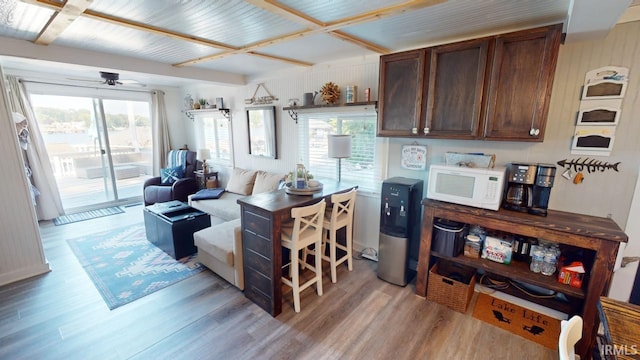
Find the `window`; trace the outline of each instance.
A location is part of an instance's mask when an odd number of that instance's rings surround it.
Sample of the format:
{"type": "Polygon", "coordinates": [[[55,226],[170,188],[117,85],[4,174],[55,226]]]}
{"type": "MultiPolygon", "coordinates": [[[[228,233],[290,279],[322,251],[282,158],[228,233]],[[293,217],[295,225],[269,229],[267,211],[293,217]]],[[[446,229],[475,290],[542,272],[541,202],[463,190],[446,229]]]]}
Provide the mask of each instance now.
{"type": "Polygon", "coordinates": [[[232,148],[230,130],[230,121],[226,118],[219,114],[213,112],[209,114],[198,114],[194,120],[200,125],[199,133],[203,135],[201,135],[200,143],[210,150],[211,154],[211,160],[216,163],[221,164],[231,164],[232,148]]]}
{"type": "Polygon", "coordinates": [[[300,114],[299,129],[299,153],[302,161],[315,178],[325,178],[338,179],[338,167],[341,166],[341,180],[359,185],[359,190],[375,192],[379,192],[386,167],[386,158],[384,148],[386,148],[386,139],[375,137],[377,116],[375,112],[359,111],[352,113],[300,114]],[[328,157],[328,135],[352,135],[351,146],[351,157],[340,160],[328,157]]]}

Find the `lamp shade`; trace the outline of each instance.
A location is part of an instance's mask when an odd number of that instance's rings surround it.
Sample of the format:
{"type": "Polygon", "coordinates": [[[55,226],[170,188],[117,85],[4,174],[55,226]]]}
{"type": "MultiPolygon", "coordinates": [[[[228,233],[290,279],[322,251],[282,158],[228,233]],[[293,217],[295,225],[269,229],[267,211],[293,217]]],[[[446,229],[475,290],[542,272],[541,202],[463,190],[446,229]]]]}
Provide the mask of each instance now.
{"type": "Polygon", "coordinates": [[[197,152],[197,159],[200,160],[206,160],[210,158],[210,150],[208,149],[198,149],[197,152]]]}
{"type": "Polygon", "coordinates": [[[329,135],[328,138],[328,158],[347,158],[351,156],[351,135],[329,135]]]}

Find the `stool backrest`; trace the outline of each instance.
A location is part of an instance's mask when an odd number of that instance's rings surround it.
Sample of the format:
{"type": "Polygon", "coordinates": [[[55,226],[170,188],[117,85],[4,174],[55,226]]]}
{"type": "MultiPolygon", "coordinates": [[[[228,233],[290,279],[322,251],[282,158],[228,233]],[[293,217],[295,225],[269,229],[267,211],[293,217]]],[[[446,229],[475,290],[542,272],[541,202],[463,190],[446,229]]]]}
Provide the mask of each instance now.
{"type": "Polygon", "coordinates": [[[343,226],[347,223],[352,221],[353,217],[354,210],[356,198],[357,189],[355,188],[345,193],[333,194],[331,197],[332,205],[331,222],[339,227],[343,226]]]}
{"type": "Polygon", "coordinates": [[[291,215],[294,220],[294,225],[292,235],[292,242],[306,243],[310,244],[322,237],[323,222],[326,203],[323,198],[321,201],[315,204],[303,207],[299,207],[291,209],[291,215]]]}
{"type": "Polygon", "coordinates": [[[561,330],[558,343],[559,355],[560,360],[575,360],[575,351],[574,346],[582,337],[583,320],[579,315],[575,315],[568,320],[561,320],[561,330]]]}

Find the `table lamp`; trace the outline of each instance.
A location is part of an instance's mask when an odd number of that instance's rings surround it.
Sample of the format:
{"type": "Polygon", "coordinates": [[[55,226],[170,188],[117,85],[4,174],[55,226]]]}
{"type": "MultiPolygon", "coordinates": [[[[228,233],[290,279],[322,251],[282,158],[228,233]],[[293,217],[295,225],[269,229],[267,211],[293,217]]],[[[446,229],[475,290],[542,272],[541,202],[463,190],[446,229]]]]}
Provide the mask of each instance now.
{"type": "Polygon", "coordinates": [[[328,158],[338,158],[338,181],[341,182],[341,158],[349,158],[351,155],[351,135],[328,135],[328,158]]]}
{"type": "Polygon", "coordinates": [[[208,173],[208,167],[206,161],[210,156],[210,150],[208,149],[198,149],[197,152],[197,160],[199,160],[203,162],[202,169],[204,174],[208,173]]]}

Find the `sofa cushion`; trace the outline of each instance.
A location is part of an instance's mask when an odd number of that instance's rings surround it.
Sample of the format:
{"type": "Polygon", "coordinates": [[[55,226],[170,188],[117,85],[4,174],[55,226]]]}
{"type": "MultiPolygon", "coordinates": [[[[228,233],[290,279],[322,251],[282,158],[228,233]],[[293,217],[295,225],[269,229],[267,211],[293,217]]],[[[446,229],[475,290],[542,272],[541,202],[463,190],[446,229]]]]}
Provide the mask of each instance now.
{"type": "Polygon", "coordinates": [[[284,179],[284,175],[280,174],[270,173],[262,171],[258,171],[256,174],[252,194],[253,195],[265,192],[269,192],[278,189],[280,182],[284,179]]]}
{"type": "Polygon", "coordinates": [[[230,266],[234,266],[234,243],[235,229],[241,226],[241,220],[239,219],[238,219],[203,229],[194,233],[194,244],[198,247],[198,251],[204,251],[221,261],[224,262],[230,266]]]}
{"type": "Polygon", "coordinates": [[[189,202],[190,206],[207,213],[212,216],[220,218],[226,221],[228,221],[240,218],[240,207],[237,200],[245,196],[228,192],[224,192],[219,199],[201,200],[193,200],[191,194],[189,197],[189,202]]]}
{"type": "Polygon", "coordinates": [[[226,191],[242,195],[250,195],[253,189],[256,172],[252,170],[246,170],[239,168],[234,168],[226,188],[226,191]]]}

